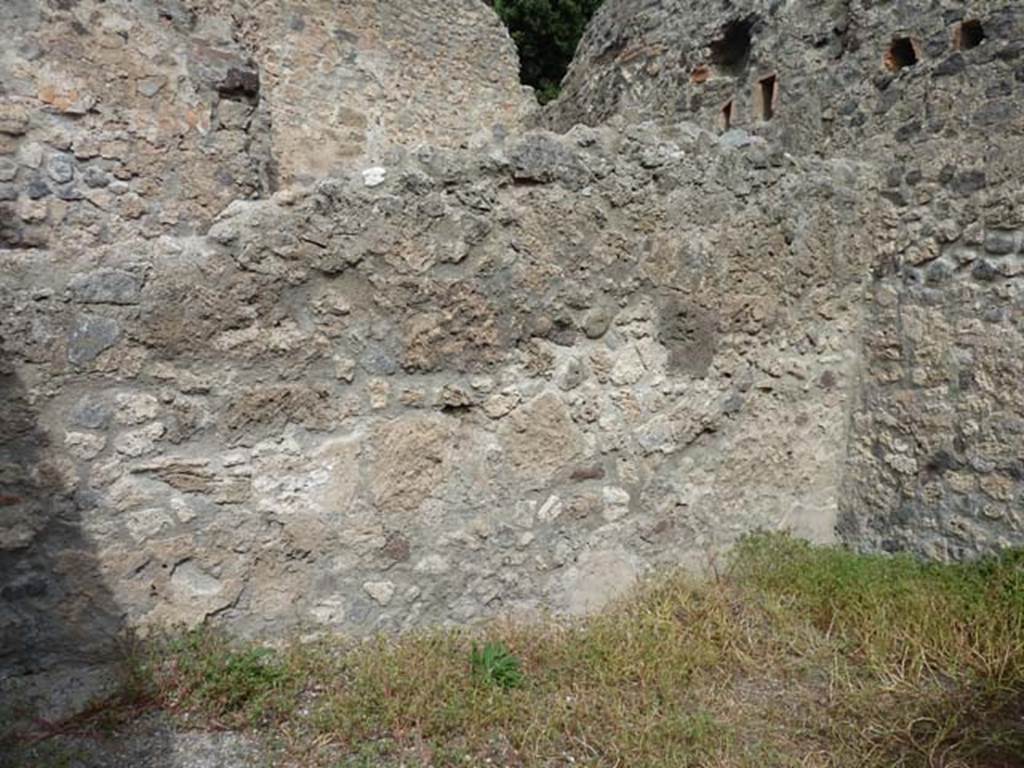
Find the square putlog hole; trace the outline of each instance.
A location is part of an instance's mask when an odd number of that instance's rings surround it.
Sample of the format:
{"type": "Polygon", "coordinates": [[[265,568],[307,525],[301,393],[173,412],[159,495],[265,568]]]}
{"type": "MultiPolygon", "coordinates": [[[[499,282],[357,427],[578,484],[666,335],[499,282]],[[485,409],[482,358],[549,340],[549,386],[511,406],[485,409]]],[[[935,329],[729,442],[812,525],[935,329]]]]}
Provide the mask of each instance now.
{"type": "Polygon", "coordinates": [[[957,26],[954,37],[954,44],[956,49],[961,50],[968,50],[976,47],[980,45],[986,37],[983,26],[980,20],[965,20],[957,26]]]}
{"type": "Polygon", "coordinates": [[[893,39],[884,57],[884,63],[887,69],[894,72],[917,64],[919,60],[917,47],[910,37],[898,37],[893,39]]]}
{"type": "Polygon", "coordinates": [[[730,130],[732,124],[734,107],[733,103],[730,99],[722,108],[720,112],[719,121],[720,128],[724,132],[730,130]]]}
{"type": "Polygon", "coordinates": [[[776,111],[778,100],[778,83],[777,76],[773,74],[760,79],[755,86],[754,99],[757,117],[762,121],[768,121],[772,119],[776,111]]]}

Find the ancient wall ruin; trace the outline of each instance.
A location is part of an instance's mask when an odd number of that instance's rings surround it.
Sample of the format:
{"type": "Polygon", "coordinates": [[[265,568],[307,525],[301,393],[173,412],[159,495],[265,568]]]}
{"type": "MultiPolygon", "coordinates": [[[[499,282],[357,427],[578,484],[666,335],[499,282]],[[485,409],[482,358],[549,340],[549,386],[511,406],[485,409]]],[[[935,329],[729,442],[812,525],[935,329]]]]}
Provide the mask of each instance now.
{"type": "Polygon", "coordinates": [[[0,245],[13,248],[49,247],[56,258],[72,250],[126,239],[201,234],[232,200],[264,197],[277,189],[387,160],[391,148],[425,143],[455,147],[488,141],[531,112],[529,96],[516,82],[514,48],[492,13],[473,0],[390,3],[308,1],[289,4],[285,13],[275,4],[258,0],[207,1],[151,0],[136,2],[13,0],[0,7],[0,22],[15,43],[0,50],[0,74],[3,78],[0,191],[6,214],[0,221],[0,245]]]}
{"type": "MultiPolygon", "coordinates": [[[[211,223],[235,201],[267,199],[277,189],[388,161],[395,149],[429,141],[433,146],[470,147],[493,140],[531,109],[529,96],[517,83],[514,47],[490,10],[474,2],[300,3],[233,2],[17,0],[0,4],[0,27],[9,43],[0,49],[0,369],[3,398],[0,422],[0,657],[5,672],[45,669],[62,660],[94,658],[122,628],[143,616],[109,586],[151,559],[148,542],[178,548],[181,559],[151,563],[170,580],[141,590],[183,589],[208,610],[159,609],[169,622],[225,608],[221,583],[238,586],[249,578],[229,554],[249,545],[217,538],[228,518],[214,512],[250,498],[251,468],[238,465],[219,478],[204,521],[177,504],[202,498],[201,467],[146,474],[148,497],[129,489],[115,513],[105,486],[125,469],[117,468],[97,485],[105,455],[151,456],[204,434],[222,417],[203,406],[207,385],[151,378],[154,363],[207,380],[209,332],[257,331],[257,305],[283,320],[260,281],[234,277],[228,262],[198,260],[211,223]],[[187,518],[210,539],[191,550],[177,528],[187,518]],[[77,390],[85,399],[57,405],[77,390]],[[142,557],[125,571],[127,552],[142,557]]],[[[259,353],[242,368],[269,366],[253,379],[295,378],[259,353]]],[[[218,449],[193,446],[188,461],[231,463],[218,449]]],[[[279,591],[281,602],[293,600],[288,587],[279,591]]],[[[299,339],[284,325],[273,332],[299,339]]],[[[271,242],[276,232],[252,233],[271,242]]],[[[290,421],[286,402],[280,426],[290,421]]]]}
{"type": "Polygon", "coordinates": [[[849,432],[840,530],[844,541],[873,549],[910,550],[940,558],[972,556],[1020,541],[1024,528],[1024,405],[1018,386],[1024,342],[1024,299],[1016,233],[1024,226],[1024,198],[1019,183],[1024,136],[1024,51],[1021,9],[1007,2],[873,3],[854,0],[822,4],[752,2],[729,8],[684,0],[647,3],[608,0],[590,26],[568,76],[564,96],[544,113],[546,123],[563,131],[575,123],[625,119],[692,120],[727,139],[754,131],[795,155],[856,158],[871,165],[883,180],[873,219],[883,232],[875,243],[870,291],[864,302],[860,383],[849,432]]]}
{"type": "Polygon", "coordinates": [[[583,41],[562,99],[539,115],[516,80],[513,47],[484,4],[461,2],[300,2],[282,14],[272,2],[16,2],[0,10],[16,44],[0,52],[0,434],[0,666],[11,675],[98,656],[121,629],[216,621],[243,635],[328,631],[358,633],[593,608],[660,566],[707,567],[740,535],[762,527],[874,549],[906,549],[940,558],[971,556],[1024,540],[1024,307],[1019,16],[1007,3],[978,5],[969,19],[950,10],[856,3],[713,11],[693,2],[609,0],[583,41]]]}

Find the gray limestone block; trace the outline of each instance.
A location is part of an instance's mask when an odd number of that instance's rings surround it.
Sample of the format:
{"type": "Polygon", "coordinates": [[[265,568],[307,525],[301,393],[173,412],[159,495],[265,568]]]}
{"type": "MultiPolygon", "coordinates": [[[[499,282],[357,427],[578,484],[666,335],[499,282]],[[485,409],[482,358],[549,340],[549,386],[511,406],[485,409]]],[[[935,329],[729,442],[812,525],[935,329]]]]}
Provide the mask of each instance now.
{"type": "Polygon", "coordinates": [[[113,411],[109,403],[97,396],[91,394],[82,397],[75,405],[70,413],[70,420],[76,426],[92,429],[101,429],[106,427],[112,419],[113,411]]]}
{"type": "Polygon", "coordinates": [[[989,254],[996,255],[1006,255],[1015,252],[1017,248],[1017,233],[1010,231],[993,230],[986,233],[984,248],[989,254]]]}
{"type": "Polygon", "coordinates": [[[41,199],[50,195],[51,190],[48,184],[40,177],[36,176],[30,180],[26,188],[27,193],[29,198],[34,200],[41,199]]]}
{"type": "Polygon", "coordinates": [[[10,158],[0,157],[0,181],[7,182],[12,181],[16,178],[18,171],[18,165],[12,160],[10,158]]]}
{"type": "Polygon", "coordinates": [[[115,319],[99,316],[82,314],[73,319],[68,338],[68,348],[67,353],[69,361],[76,366],[83,366],[95,360],[101,353],[115,345],[121,337],[121,328],[115,319]]]}
{"type": "Polygon", "coordinates": [[[130,305],[138,303],[141,289],[141,280],[134,274],[119,269],[105,269],[75,276],[69,285],[74,300],[80,303],[130,305]]]}
{"type": "Polygon", "coordinates": [[[589,175],[577,157],[567,148],[552,136],[540,133],[527,135],[511,152],[512,170],[513,178],[522,183],[550,183],[558,181],[574,187],[583,185],[589,175]]]}
{"type": "Polygon", "coordinates": [[[92,188],[100,188],[108,186],[111,180],[108,174],[98,167],[90,166],[84,172],[83,177],[86,185],[92,188]]]}
{"type": "Polygon", "coordinates": [[[54,154],[48,159],[46,168],[48,176],[54,181],[61,185],[71,181],[74,176],[74,164],[71,156],[63,154],[54,154]]]}

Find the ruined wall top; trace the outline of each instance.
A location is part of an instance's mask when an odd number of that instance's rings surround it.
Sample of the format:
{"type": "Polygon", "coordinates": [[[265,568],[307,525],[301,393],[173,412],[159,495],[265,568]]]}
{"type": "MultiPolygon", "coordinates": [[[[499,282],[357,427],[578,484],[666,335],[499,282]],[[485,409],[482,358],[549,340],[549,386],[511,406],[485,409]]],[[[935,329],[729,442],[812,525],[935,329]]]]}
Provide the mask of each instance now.
{"type": "MultiPolygon", "coordinates": [[[[358,2],[307,0],[286,5],[258,0],[70,0],[59,2],[16,0],[0,4],[0,27],[15,42],[0,49],[0,157],[0,198],[26,209],[41,208],[40,199],[58,199],[81,220],[79,226],[109,242],[132,234],[185,234],[204,231],[214,215],[234,199],[261,197],[275,189],[383,161],[392,146],[423,143],[453,147],[471,144],[519,120],[534,103],[518,82],[516,53],[507,33],[488,6],[473,0],[358,2]],[[83,174],[75,178],[73,166],[81,164],[83,174]]],[[[41,247],[52,241],[39,211],[21,221],[0,220],[0,246],[41,247]]]]}
{"type": "Polygon", "coordinates": [[[492,131],[505,131],[536,105],[518,81],[518,63],[512,40],[493,12],[478,0],[379,0],[375,2],[312,0],[289,4],[287,13],[279,12],[277,3],[249,1],[256,21],[248,35],[268,86],[275,155],[285,179],[306,181],[340,171],[349,160],[380,162],[395,145],[415,146],[424,142],[450,148],[485,141],[492,131]]]}
{"type": "Polygon", "coordinates": [[[566,79],[562,98],[546,112],[548,124],[562,131],[579,122],[595,125],[619,114],[631,122],[646,119],[694,119],[708,129],[742,128],[775,138],[792,151],[819,151],[825,154],[849,154],[852,146],[864,146],[883,155],[903,143],[923,137],[953,138],[1013,124],[1021,106],[1010,98],[1024,81],[1024,46],[1021,42],[1021,16],[1007,0],[980,2],[872,2],[865,0],[717,3],[694,0],[608,0],[590,25],[566,79]]]}

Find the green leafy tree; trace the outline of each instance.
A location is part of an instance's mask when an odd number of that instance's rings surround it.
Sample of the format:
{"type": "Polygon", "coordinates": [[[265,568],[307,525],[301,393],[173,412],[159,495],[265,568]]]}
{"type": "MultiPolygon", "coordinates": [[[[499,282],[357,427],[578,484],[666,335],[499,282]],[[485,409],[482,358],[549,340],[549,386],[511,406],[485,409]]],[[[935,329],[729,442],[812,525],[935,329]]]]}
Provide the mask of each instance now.
{"type": "Polygon", "coordinates": [[[534,87],[542,104],[557,96],[561,81],[572,59],[578,42],[586,25],[603,0],[493,0],[494,9],[507,26],[518,48],[521,64],[521,81],[534,87]]]}

